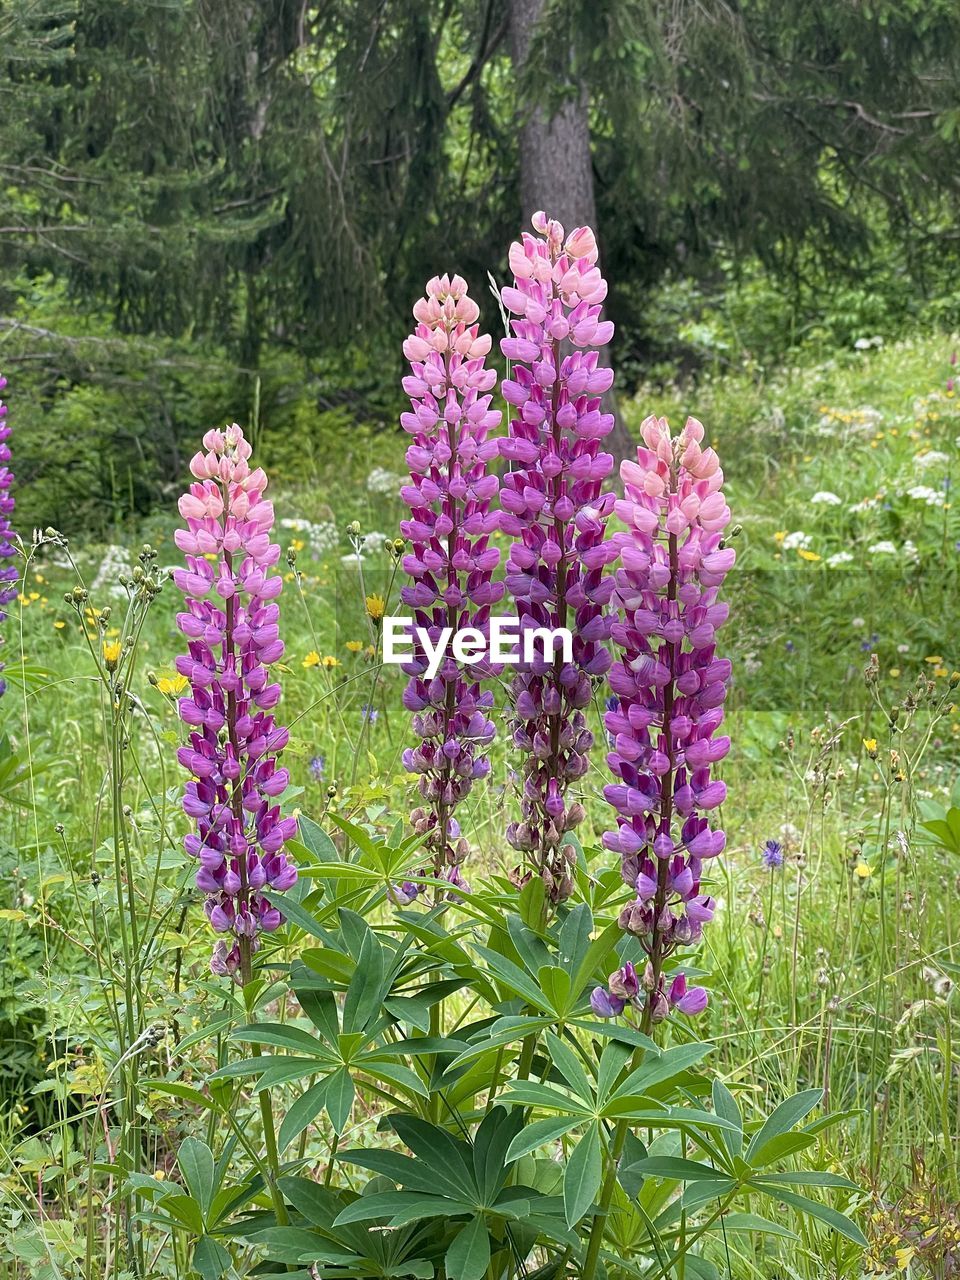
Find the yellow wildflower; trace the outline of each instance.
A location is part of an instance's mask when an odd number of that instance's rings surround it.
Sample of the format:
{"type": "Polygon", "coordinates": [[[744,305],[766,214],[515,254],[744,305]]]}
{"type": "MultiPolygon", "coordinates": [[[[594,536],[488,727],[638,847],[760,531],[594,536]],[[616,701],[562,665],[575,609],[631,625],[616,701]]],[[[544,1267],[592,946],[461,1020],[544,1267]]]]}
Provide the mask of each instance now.
{"type": "Polygon", "coordinates": [[[108,671],[113,671],[117,668],[121,654],[122,648],[120,641],[104,641],[102,645],[102,653],[103,659],[108,671]]]}
{"type": "Polygon", "coordinates": [[[303,660],[302,665],[305,668],[309,669],[320,664],[321,659],[319,653],[315,650],[309,652],[303,660]]]}
{"type": "Polygon", "coordinates": [[[290,548],[294,551],[298,553],[304,549],[305,543],[299,539],[293,539],[290,544],[290,548]]]}
{"type": "Polygon", "coordinates": [[[775,541],[779,543],[783,542],[787,535],[787,530],[782,530],[775,532],[774,537],[775,541]]]}
{"type": "Polygon", "coordinates": [[[908,1269],[916,1253],[916,1249],[912,1246],[908,1245],[897,1249],[894,1255],[896,1262],[897,1270],[902,1272],[908,1269]]]}
{"type": "Polygon", "coordinates": [[[871,757],[872,758],[876,758],[878,750],[877,740],[874,738],[863,738],[862,740],[864,748],[871,757]]]}
{"type": "Polygon", "coordinates": [[[339,666],[340,664],[339,660],[334,655],[326,655],[321,659],[323,667],[329,669],[339,666]]]}
{"type": "Polygon", "coordinates": [[[40,593],[32,590],[29,594],[29,601],[34,602],[40,599],[40,593]]]}
{"type": "Polygon", "coordinates": [[[55,629],[60,630],[66,626],[65,622],[61,620],[58,620],[53,623],[55,629]]]}
{"type": "Polygon", "coordinates": [[[934,676],[937,678],[946,678],[949,674],[948,670],[944,665],[939,665],[934,668],[934,676]]]}
{"type": "Polygon", "coordinates": [[[821,556],[815,552],[802,548],[798,548],[798,556],[804,560],[810,562],[817,562],[821,560],[821,556]]]}
{"type": "Polygon", "coordinates": [[[864,880],[868,878],[872,875],[872,868],[866,862],[861,859],[854,868],[854,873],[859,879],[864,880]]]}
{"type": "Polygon", "coordinates": [[[928,664],[935,666],[940,666],[943,662],[943,658],[939,655],[932,655],[927,657],[923,660],[928,664]]]}
{"type": "Polygon", "coordinates": [[[371,594],[365,598],[365,605],[368,616],[374,621],[380,621],[384,617],[386,610],[386,602],[384,598],[378,594],[371,594]]]}
{"type": "Polygon", "coordinates": [[[353,640],[351,641],[347,641],[345,646],[348,651],[354,653],[358,653],[363,650],[364,646],[362,641],[353,640]]]}
{"type": "Polygon", "coordinates": [[[900,668],[894,667],[889,670],[889,676],[894,679],[898,678],[900,676],[901,672],[900,668]]]}
{"type": "Polygon", "coordinates": [[[187,686],[188,682],[186,677],[179,673],[173,676],[166,676],[158,678],[156,686],[161,693],[167,695],[174,695],[178,694],[187,686]]]}

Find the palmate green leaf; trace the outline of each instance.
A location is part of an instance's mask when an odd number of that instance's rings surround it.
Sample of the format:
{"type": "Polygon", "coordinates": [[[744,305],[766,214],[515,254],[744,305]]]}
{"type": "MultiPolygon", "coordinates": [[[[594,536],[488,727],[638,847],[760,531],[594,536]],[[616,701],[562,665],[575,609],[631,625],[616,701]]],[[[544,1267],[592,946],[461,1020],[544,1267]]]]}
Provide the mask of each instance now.
{"type": "Polygon", "coordinates": [[[775,1222],[753,1213],[738,1212],[727,1213],[706,1229],[719,1234],[725,1231],[734,1233],[740,1232],[766,1234],[793,1240],[798,1238],[794,1232],[780,1223],[775,1222]]]}
{"type": "Polygon", "coordinates": [[[599,1189],[602,1175],[602,1153],[599,1124],[595,1121],[587,1128],[568,1158],[564,1174],[563,1188],[564,1213],[567,1226],[572,1227],[578,1223],[591,1206],[599,1189]]]}
{"type": "Polygon", "coordinates": [[[160,1208],[197,1236],[204,1234],[204,1223],[201,1207],[197,1200],[191,1196],[184,1194],[175,1194],[164,1197],[160,1204],[160,1208]]]}
{"type": "Polygon", "coordinates": [[[578,972],[590,948],[593,928],[593,919],[589,906],[584,902],[580,902],[568,912],[561,927],[558,943],[558,957],[560,966],[572,979],[578,972]]]}
{"type": "Polygon", "coordinates": [[[790,1155],[810,1147],[817,1139],[814,1135],[801,1132],[788,1132],[771,1138],[755,1151],[749,1160],[753,1168],[762,1168],[790,1155]]]}
{"type": "Polygon", "coordinates": [[[575,1053],[554,1034],[547,1031],[545,1040],[550,1060],[576,1095],[592,1108],[594,1100],[594,1091],[593,1086],[575,1053]]]}
{"type": "Polygon", "coordinates": [[[709,1054],[714,1047],[710,1044],[695,1043],[673,1047],[662,1052],[658,1057],[644,1060],[623,1082],[611,1096],[611,1100],[641,1095],[653,1088],[683,1074],[709,1054]]]}
{"type": "Polygon", "coordinates": [[[630,1047],[619,1041],[611,1040],[604,1046],[598,1067],[596,1095],[601,1102],[607,1098],[620,1074],[631,1055],[630,1047]]]}
{"type": "Polygon", "coordinates": [[[232,1265],[232,1259],[228,1250],[216,1240],[207,1235],[202,1235],[197,1242],[193,1254],[193,1266],[204,1280],[220,1280],[232,1265]]]}
{"type": "Polygon", "coordinates": [[[430,1026],[430,1012],[433,1006],[449,995],[461,990],[467,983],[466,979],[456,978],[431,983],[406,995],[390,995],[384,1001],[384,1008],[398,1021],[409,1024],[419,1030],[428,1031],[430,1026]]]}
{"type": "Polygon", "coordinates": [[[472,1143],[472,1162],[474,1181],[482,1201],[489,1203],[498,1194],[506,1179],[506,1154],[512,1142],[523,1125],[524,1117],[519,1108],[512,1111],[498,1105],[490,1110],[477,1130],[472,1143]]]}
{"type": "Polygon", "coordinates": [[[298,834],[301,842],[312,855],[321,862],[326,863],[339,862],[341,857],[340,853],[335,844],[316,822],[309,818],[301,815],[298,825],[298,834]]]}
{"type": "Polygon", "coordinates": [[[754,1155],[759,1152],[768,1141],[788,1132],[822,1101],[823,1089],[813,1089],[796,1094],[779,1104],[767,1119],[759,1131],[755,1134],[748,1147],[745,1158],[748,1163],[753,1163],[754,1155]]]}
{"type": "Polygon", "coordinates": [[[371,836],[359,826],[351,822],[334,812],[330,812],[327,817],[346,834],[359,851],[375,861],[379,859],[382,846],[379,842],[375,842],[371,836]]]}
{"type": "Polygon", "coordinates": [[[355,1087],[349,1070],[343,1067],[331,1075],[326,1081],[325,1102],[327,1113],[336,1132],[341,1135],[350,1116],[355,1096],[355,1087]]]}
{"type": "Polygon", "coordinates": [[[635,1167],[645,1175],[688,1182],[693,1182],[707,1180],[714,1181],[723,1176],[725,1171],[716,1169],[703,1163],[679,1157],[657,1156],[649,1156],[635,1162],[635,1167]]]}
{"type": "Polygon", "coordinates": [[[557,966],[544,966],[538,971],[537,980],[550,1007],[558,1019],[565,1019],[576,1010],[578,1002],[573,993],[569,974],[557,966]]]}
{"type": "Polygon", "coordinates": [[[321,1044],[316,1037],[306,1030],[289,1024],[269,1023],[254,1023],[236,1029],[231,1035],[231,1039],[259,1044],[266,1044],[312,1054],[323,1052],[321,1044]]]}
{"type": "Polygon", "coordinates": [[[314,1084],[295,1100],[288,1109],[281,1124],[277,1139],[279,1149],[282,1153],[320,1113],[324,1109],[329,1077],[314,1084]]]}
{"type": "Polygon", "coordinates": [[[435,1196],[438,1189],[437,1174],[422,1161],[396,1151],[372,1149],[347,1150],[337,1156],[341,1162],[364,1168],[391,1179],[406,1190],[416,1191],[435,1196]]]}
{"type": "Polygon", "coordinates": [[[822,1222],[841,1235],[864,1248],[868,1247],[868,1242],[860,1230],[850,1218],[829,1206],[808,1197],[781,1187],[776,1189],[763,1186],[756,1188],[790,1205],[807,1216],[822,1222]]]}
{"type": "Polygon", "coordinates": [[[859,1189],[857,1184],[844,1176],[817,1170],[804,1170],[802,1171],[787,1171],[758,1175],[750,1179],[750,1185],[803,1185],[826,1188],[841,1188],[853,1190],[859,1189]]]}
{"type": "Polygon", "coordinates": [[[488,1230],[484,1217],[478,1214],[474,1217],[462,1228],[449,1247],[445,1256],[445,1264],[446,1274],[459,1280],[483,1280],[490,1262],[490,1246],[488,1230]]]}
{"type": "Polygon", "coordinates": [[[288,894],[278,893],[267,889],[263,889],[259,892],[274,906],[281,910],[288,923],[292,923],[311,936],[321,940],[325,939],[326,933],[313,914],[302,904],[293,899],[288,894]]]}
{"type": "Polygon", "coordinates": [[[362,1030],[380,1011],[383,998],[389,988],[389,980],[384,983],[384,960],[383,949],[372,930],[367,929],[361,946],[356,969],[348,987],[344,1000],[342,1020],[344,1031],[351,1032],[362,1030]]]}
{"type": "Polygon", "coordinates": [[[728,1154],[733,1158],[741,1155],[744,1143],[742,1114],[734,1096],[718,1077],[713,1083],[712,1092],[715,1113],[736,1126],[738,1132],[722,1131],[721,1137],[728,1154]]]}
{"type": "Polygon", "coordinates": [[[177,1162],[183,1176],[184,1182],[191,1194],[198,1203],[205,1218],[210,1206],[214,1191],[214,1158],[207,1144],[197,1138],[186,1138],[181,1144],[177,1156],[177,1162]]]}
{"type": "MultiPolygon", "coordinates": [[[[506,1162],[511,1163],[539,1147],[554,1142],[577,1126],[580,1122],[578,1117],[562,1116],[542,1119],[526,1124],[518,1135],[513,1139],[506,1153],[506,1162]]],[[[519,1110],[515,1114],[523,1115],[519,1110]]]]}
{"type": "Polygon", "coordinates": [[[448,1071],[452,1071],[490,1051],[519,1041],[530,1035],[536,1034],[552,1025],[555,1020],[551,1017],[532,1017],[521,1015],[510,1015],[498,1019],[493,1022],[489,1031],[485,1030],[480,1038],[448,1065],[448,1071]]]}
{"type": "Polygon", "coordinates": [[[613,1020],[606,1022],[579,1017],[570,1020],[569,1025],[609,1041],[615,1041],[637,1048],[641,1048],[648,1054],[655,1057],[661,1054],[661,1049],[649,1036],[625,1024],[616,1024],[613,1020]]]}
{"type": "Polygon", "coordinates": [[[302,963],[313,973],[317,973],[322,979],[327,979],[337,987],[346,987],[355,972],[356,964],[352,957],[332,947],[326,946],[320,948],[307,948],[301,954],[302,963]]]}
{"type": "Polygon", "coordinates": [[[303,1011],[318,1030],[323,1041],[331,1047],[335,1047],[340,1031],[336,999],[332,991],[320,991],[306,987],[297,981],[297,975],[294,975],[292,984],[294,992],[303,1011]]]}
{"type": "Polygon", "coordinates": [[[417,1117],[406,1114],[397,1114],[390,1117],[390,1123],[401,1140],[415,1155],[436,1172],[440,1180],[435,1186],[449,1187],[453,1194],[463,1196],[468,1202],[476,1199],[477,1191],[470,1152],[466,1144],[456,1140],[445,1130],[417,1117]]]}
{"type": "Polygon", "coordinates": [[[355,1061],[355,1068],[381,1082],[386,1082],[421,1097],[428,1098],[431,1091],[416,1072],[399,1063],[374,1058],[355,1061]]]}
{"type": "Polygon", "coordinates": [[[520,996],[535,1009],[552,1013],[553,1011],[537,983],[521,968],[505,957],[487,947],[478,944],[475,949],[486,962],[491,972],[513,995],[520,996]]]}
{"type": "Polygon", "coordinates": [[[340,1213],[332,1226],[336,1227],[353,1223],[388,1219],[391,1225],[400,1226],[423,1219],[471,1215],[477,1206],[451,1198],[414,1192],[397,1191],[376,1193],[361,1196],[340,1213]]]}
{"type": "Polygon", "coordinates": [[[286,1200],[311,1223],[325,1229],[329,1229],[343,1206],[342,1198],[340,1194],[311,1179],[291,1176],[284,1176],[279,1179],[279,1186],[286,1200]]]}
{"type": "Polygon", "coordinates": [[[588,1105],[562,1091],[559,1087],[534,1081],[510,1081],[507,1092],[503,1094],[501,1100],[507,1103],[538,1107],[565,1114],[585,1116],[594,1114],[592,1104],[588,1105]]]}
{"type": "Polygon", "coordinates": [[[509,914],[506,921],[509,938],[529,973],[534,974],[541,968],[552,963],[552,956],[550,950],[542,938],[517,915],[509,914]]]}

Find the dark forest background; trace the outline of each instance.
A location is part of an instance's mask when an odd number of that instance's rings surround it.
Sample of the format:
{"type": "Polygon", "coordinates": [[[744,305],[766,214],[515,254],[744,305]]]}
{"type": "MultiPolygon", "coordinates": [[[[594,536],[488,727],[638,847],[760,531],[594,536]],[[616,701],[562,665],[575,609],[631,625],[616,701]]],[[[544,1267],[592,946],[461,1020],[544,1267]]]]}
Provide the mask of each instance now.
{"type": "Polygon", "coordinates": [[[172,493],[199,432],[228,415],[255,425],[264,454],[287,480],[308,478],[305,462],[337,448],[353,429],[392,437],[399,405],[400,341],[427,276],[454,268],[466,276],[492,330],[500,324],[486,273],[505,279],[506,249],[535,208],[598,228],[617,334],[613,351],[622,400],[639,386],[739,369],[761,379],[782,362],[850,350],[857,339],[956,326],[959,305],[960,10],[954,0],[701,0],[332,0],[22,0],[0,4],[0,366],[11,381],[21,524],[62,522],[96,531],[145,512],[172,493]]]}

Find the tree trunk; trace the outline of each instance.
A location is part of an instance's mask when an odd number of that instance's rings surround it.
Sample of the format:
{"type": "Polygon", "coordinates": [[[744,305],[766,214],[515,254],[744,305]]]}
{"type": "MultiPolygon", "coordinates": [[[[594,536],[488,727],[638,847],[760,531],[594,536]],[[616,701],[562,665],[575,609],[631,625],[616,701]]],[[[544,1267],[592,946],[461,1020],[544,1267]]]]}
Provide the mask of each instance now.
{"type": "MultiPolygon", "coordinates": [[[[548,116],[544,107],[523,105],[520,126],[520,181],[523,223],[527,226],[533,213],[540,210],[561,222],[567,232],[580,225],[597,226],[590,138],[587,91],[584,87],[578,97],[569,96],[555,115],[548,116]]],[[[545,0],[509,0],[511,53],[518,81],[527,59],[545,0]]],[[[604,398],[604,410],[615,415],[614,430],[607,439],[607,445],[616,458],[631,456],[635,447],[618,411],[615,392],[612,388],[604,398]]],[[[599,358],[606,363],[603,349],[599,358]]]]}

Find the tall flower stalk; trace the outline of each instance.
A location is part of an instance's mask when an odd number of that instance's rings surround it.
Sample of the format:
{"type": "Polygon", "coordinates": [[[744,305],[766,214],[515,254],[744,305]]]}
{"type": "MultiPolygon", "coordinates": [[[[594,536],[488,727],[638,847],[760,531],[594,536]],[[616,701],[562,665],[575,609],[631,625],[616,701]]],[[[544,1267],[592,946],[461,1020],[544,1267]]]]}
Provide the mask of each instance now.
{"type": "Polygon", "coordinates": [[[502,304],[512,316],[512,335],[500,341],[502,352],[512,363],[511,376],[502,382],[502,394],[513,409],[508,436],[500,442],[501,455],[512,466],[501,487],[501,528],[514,539],[506,566],[506,585],[516,604],[522,628],[569,628],[573,635],[572,661],[564,662],[561,650],[518,666],[512,687],[514,713],[513,740],[524,756],[520,821],[509,825],[507,839],[526,859],[529,871],[543,879],[550,901],[559,902],[571,894],[573,851],[562,841],[585,817],[582,803],[568,799],[568,788],[585,774],[593,738],[583,714],[592,697],[593,680],[609,669],[607,605],[614,583],[602,570],[617,553],[603,537],[614,498],[601,490],[613,467],[613,458],[599,446],[614,425],[613,415],[602,412],[601,398],[613,382],[613,372],[600,364],[599,350],[612,339],[613,324],[600,318],[607,287],[597,265],[598,253],[594,232],[582,226],[565,238],[563,226],[539,211],[533,218],[534,231],[512,245],[508,256],[515,283],[501,291],[502,304]]]}
{"type": "MultiPolygon", "coordinates": [[[[10,467],[11,451],[8,442],[11,431],[7,418],[7,407],[0,398],[0,624],[6,619],[6,605],[16,597],[18,573],[16,565],[9,562],[15,554],[14,535],[11,518],[16,503],[11,493],[14,476],[10,467]]],[[[6,691],[6,681],[0,675],[0,697],[6,691]]],[[[0,394],[5,389],[7,382],[5,377],[0,376],[0,394]]],[[[0,673],[4,668],[4,663],[0,660],[0,673]]]]}
{"type": "MultiPolygon", "coordinates": [[[[401,494],[411,513],[400,529],[411,546],[402,563],[412,582],[401,589],[401,601],[413,608],[415,625],[425,630],[434,644],[444,627],[455,633],[470,626],[486,636],[491,606],[503,596],[503,584],[492,581],[501,553],[489,543],[498,521],[491,506],[498,489],[498,478],[488,470],[499,449],[488,433],[499,425],[502,414],[490,408],[496,373],[484,365],[492,340],[478,329],[479,310],[461,276],[430,279],[425,296],[414,305],[415,329],[403,345],[412,372],[402,381],[412,409],[401,416],[401,425],[413,438],[406,455],[411,477],[401,494]]],[[[496,730],[489,716],[494,698],[448,654],[433,679],[427,675],[427,659],[422,647],[415,646],[413,660],[403,668],[410,676],[403,703],[411,711],[418,744],[403,752],[404,767],[420,775],[419,790],[425,803],[411,817],[432,858],[434,876],[464,889],[461,867],[469,850],[454,812],[476,781],[489,773],[488,749],[496,730]]],[[[417,893],[415,884],[395,887],[395,900],[406,903],[417,893]]]]}
{"type": "Polygon", "coordinates": [[[178,750],[178,760],[194,777],[185,787],[184,809],[198,827],[185,838],[186,851],[199,860],[196,885],[207,894],[204,910],[215,931],[228,936],[217,943],[210,963],[213,973],[238,975],[243,984],[249,982],[259,933],[275,930],[282,922],[281,912],[264,897],[262,890],[284,891],[294,884],[298,874],[283,852],[284,842],[296,833],[296,819],[280,817],[279,801],[289,781],[288,769],[278,766],[277,757],[288,742],[289,730],[277,724],[272,713],[280,698],[280,684],[270,679],[268,668],[284,654],[278,623],[282,576],[273,573],[281,548],[269,540],[274,518],[273,505],[263,497],[268,482],[263,470],[249,467],[251,448],[237,424],[204,435],[204,449],[189,464],[196,481],[178,502],[187,527],[176,532],[175,541],[186,557],[186,568],[174,571],[175,584],[186,596],[186,610],[177,615],[177,625],[188,641],[188,653],[176,659],[177,670],[190,681],[190,693],[179,701],[180,718],[190,727],[189,742],[178,750]]]}
{"type": "Polygon", "coordinates": [[[620,854],[623,877],[638,895],[621,912],[620,925],[639,939],[647,957],[646,972],[638,976],[630,965],[612,976],[609,989],[594,992],[595,1011],[610,1016],[621,1012],[627,1002],[642,1004],[644,1030],[665,1018],[672,1006],[692,1015],[706,1007],[707,992],[690,986],[680,971],[667,987],[664,971],[668,958],[681,947],[698,943],[716,905],[702,887],[703,864],[723,851],[726,836],[704,816],[724,803],[726,784],[711,777],[711,767],[726,757],[731,740],[718,735],[732,664],[716,655],[716,630],[727,619],[728,605],[718,600],[719,589],[736,556],[722,541],[730,513],[722,492],[723,476],[715,450],[702,447],[703,425],[691,418],[674,438],[665,419],[647,418],[636,461],[623,461],[620,472],[626,492],[615,508],[628,529],[610,539],[619,552],[614,601],[620,612],[611,634],[621,653],[608,678],[619,703],[604,716],[612,747],[607,759],[618,782],[605,788],[605,796],[617,812],[617,828],[604,834],[604,846],[620,854]]]}

